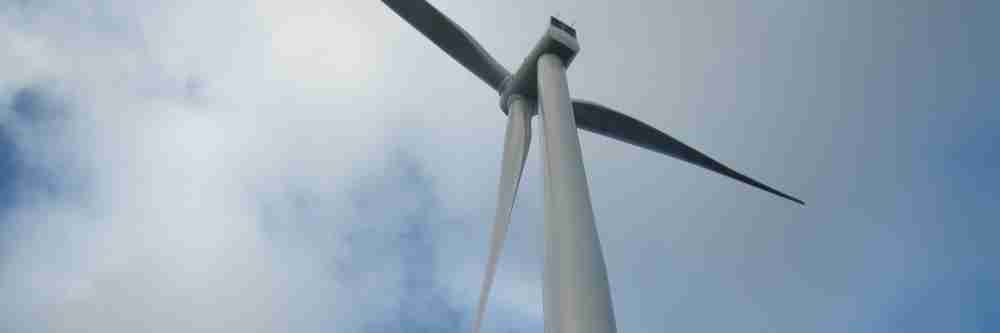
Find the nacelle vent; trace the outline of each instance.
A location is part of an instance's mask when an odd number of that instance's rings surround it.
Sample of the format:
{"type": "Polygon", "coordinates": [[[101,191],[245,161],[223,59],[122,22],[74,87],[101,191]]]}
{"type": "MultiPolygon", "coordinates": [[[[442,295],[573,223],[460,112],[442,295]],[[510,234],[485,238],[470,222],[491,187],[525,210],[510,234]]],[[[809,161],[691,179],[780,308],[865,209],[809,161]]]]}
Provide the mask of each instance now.
{"type": "Polygon", "coordinates": [[[575,38],[577,37],[576,34],[576,30],[567,24],[559,20],[555,17],[553,16],[550,20],[550,24],[555,27],[566,32],[575,38]]]}

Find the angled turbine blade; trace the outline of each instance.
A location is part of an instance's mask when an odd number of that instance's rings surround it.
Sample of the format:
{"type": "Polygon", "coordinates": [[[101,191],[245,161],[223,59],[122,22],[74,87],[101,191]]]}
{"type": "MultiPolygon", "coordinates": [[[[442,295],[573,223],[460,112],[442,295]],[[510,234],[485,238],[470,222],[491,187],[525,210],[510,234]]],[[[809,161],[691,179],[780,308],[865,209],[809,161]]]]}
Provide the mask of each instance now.
{"type": "Polygon", "coordinates": [[[523,98],[517,98],[512,102],[508,116],[502,165],[495,219],[491,237],[489,256],[481,289],[473,332],[478,333],[481,327],[489,292],[493,282],[499,257],[511,218],[511,214],[523,168],[530,144],[531,135],[529,105],[523,98]]]}
{"type": "Polygon", "coordinates": [[[497,91],[501,90],[501,84],[511,74],[491,56],[464,30],[427,2],[422,0],[383,0],[384,3],[405,20],[453,58],[497,91]]]}
{"type": "Polygon", "coordinates": [[[578,128],[626,142],[676,158],[726,176],[749,185],[803,205],[803,201],[779,191],[731,169],[676,139],[636,119],[596,103],[574,99],[573,104],[576,124],[578,128]]]}

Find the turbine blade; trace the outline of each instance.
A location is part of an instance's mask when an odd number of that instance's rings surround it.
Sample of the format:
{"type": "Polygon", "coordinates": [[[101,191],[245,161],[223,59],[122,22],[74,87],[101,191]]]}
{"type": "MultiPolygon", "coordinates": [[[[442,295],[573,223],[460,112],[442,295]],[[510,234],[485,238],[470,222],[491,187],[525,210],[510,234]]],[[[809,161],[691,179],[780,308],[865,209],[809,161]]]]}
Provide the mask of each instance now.
{"type": "Polygon", "coordinates": [[[579,128],[598,134],[629,143],[679,159],[726,176],[749,185],[803,205],[803,201],[779,191],[740,173],[726,166],[678,140],[638,120],[599,104],[587,101],[574,100],[573,105],[576,123],[579,128]]]}
{"type": "Polygon", "coordinates": [[[499,257],[511,218],[511,214],[527,153],[529,149],[531,136],[530,117],[526,103],[523,99],[517,99],[510,108],[505,138],[505,142],[495,219],[491,237],[489,255],[482,284],[474,326],[473,332],[478,333],[480,330],[490,289],[493,282],[499,257]]]}
{"type": "Polygon", "coordinates": [[[491,56],[465,31],[430,4],[423,0],[383,0],[384,3],[405,20],[453,58],[489,85],[495,90],[499,91],[504,80],[511,74],[491,56]]]}

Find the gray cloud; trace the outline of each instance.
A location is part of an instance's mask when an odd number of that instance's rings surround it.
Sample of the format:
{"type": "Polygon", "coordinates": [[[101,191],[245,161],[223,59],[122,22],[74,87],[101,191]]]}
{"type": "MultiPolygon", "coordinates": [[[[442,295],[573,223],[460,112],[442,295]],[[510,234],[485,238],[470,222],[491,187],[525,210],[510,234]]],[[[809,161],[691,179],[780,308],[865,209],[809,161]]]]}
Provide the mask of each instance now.
{"type": "MultiPolygon", "coordinates": [[[[2,215],[0,226],[0,297],[13,302],[0,311],[0,328],[13,331],[247,331],[449,331],[466,330],[484,264],[504,123],[492,92],[377,2],[188,3],[58,2],[33,1],[0,5],[0,104],[3,108],[0,148],[2,215]]],[[[990,331],[997,270],[986,268],[994,257],[992,211],[999,197],[994,176],[995,100],[987,88],[997,86],[988,3],[719,1],[512,4],[497,2],[433,1],[508,66],[518,63],[554,12],[576,25],[584,49],[569,71],[573,94],[612,106],[661,128],[748,174],[803,197],[810,205],[801,209],[671,159],[588,134],[581,135],[599,229],[607,258],[620,331],[785,331],[990,331]]],[[[485,326],[492,331],[541,331],[541,175],[537,153],[531,153],[485,326]]]]}

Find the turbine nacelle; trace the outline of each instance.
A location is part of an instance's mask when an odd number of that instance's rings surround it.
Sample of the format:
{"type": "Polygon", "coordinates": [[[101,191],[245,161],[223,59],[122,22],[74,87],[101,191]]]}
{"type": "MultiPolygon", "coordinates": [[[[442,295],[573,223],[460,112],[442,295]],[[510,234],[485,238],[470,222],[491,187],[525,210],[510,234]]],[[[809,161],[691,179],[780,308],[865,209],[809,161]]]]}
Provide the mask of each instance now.
{"type": "Polygon", "coordinates": [[[500,64],[462,28],[424,0],[381,0],[391,9],[450,56],[500,95],[500,107],[507,119],[496,211],[488,258],[473,327],[474,333],[480,330],[490,289],[492,285],[531,140],[531,118],[544,103],[543,126],[546,191],[546,270],[544,287],[546,332],[611,332],[615,330],[607,278],[596,232],[576,129],[580,129],[673,157],[800,204],[804,202],[735,171],[683,142],[637,119],[597,103],[570,98],[565,71],[580,50],[574,28],[553,17],[543,35],[513,75],[500,64]]]}
{"type": "Polygon", "coordinates": [[[500,108],[507,115],[510,96],[519,95],[533,99],[538,97],[537,76],[537,66],[538,58],[545,54],[552,54],[558,56],[563,62],[568,67],[579,51],[579,46],[576,36],[576,30],[552,16],[549,25],[545,32],[514,74],[506,78],[500,86],[500,108]]]}

